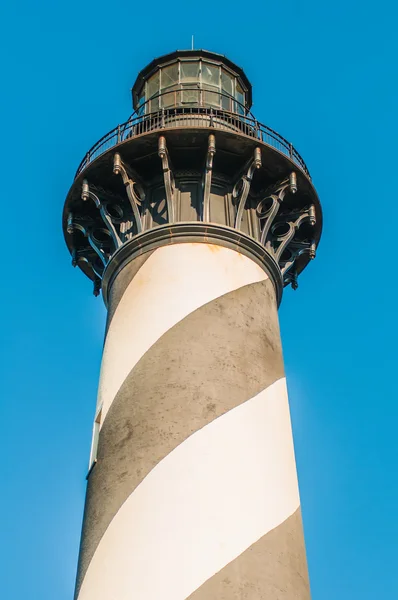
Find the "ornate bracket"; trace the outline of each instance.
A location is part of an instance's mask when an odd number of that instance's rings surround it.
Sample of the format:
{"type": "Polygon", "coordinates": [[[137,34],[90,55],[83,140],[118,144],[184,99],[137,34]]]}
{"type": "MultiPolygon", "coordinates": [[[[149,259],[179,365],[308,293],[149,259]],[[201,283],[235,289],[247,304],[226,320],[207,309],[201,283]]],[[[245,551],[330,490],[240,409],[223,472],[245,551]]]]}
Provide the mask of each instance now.
{"type": "Polygon", "coordinates": [[[293,239],[297,231],[303,223],[308,222],[313,226],[315,225],[316,221],[314,204],[307,209],[304,209],[300,214],[294,213],[286,216],[284,220],[277,223],[272,226],[271,231],[273,235],[273,242],[277,242],[277,246],[273,248],[276,261],[279,262],[284,251],[293,239]]]}
{"type": "Polygon", "coordinates": [[[210,196],[212,176],[213,162],[214,155],[216,151],[215,138],[214,134],[210,134],[208,138],[208,147],[206,161],[204,180],[203,212],[203,221],[208,222],[210,221],[210,196]]]}
{"type": "MultiPolygon", "coordinates": [[[[87,239],[91,247],[99,257],[104,267],[107,265],[107,255],[105,254],[104,247],[106,244],[106,238],[108,237],[110,243],[110,235],[108,229],[97,228],[91,219],[74,221],[73,225],[74,229],[80,231],[87,239]],[[100,239],[97,235],[102,235],[105,239],[100,239]]],[[[77,253],[75,257],[76,261],[80,259],[79,253],[77,253]]]]}
{"type": "Polygon", "coordinates": [[[72,233],[79,230],[88,240],[89,246],[81,248],[73,248],[72,253],[72,266],[75,267],[80,262],[84,262],[89,265],[97,277],[101,277],[101,271],[96,267],[95,263],[92,259],[92,250],[99,258],[104,269],[108,261],[108,253],[105,251],[111,246],[112,242],[111,236],[108,229],[98,227],[98,223],[89,216],[81,217],[78,216],[74,217],[71,212],[68,216],[69,229],[68,233],[72,233]]]}
{"type": "MultiPolygon", "coordinates": [[[[106,227],[111,237],[116,249],[122,245],[122,242],[118,234],[110,216],[106,209],[106,206],[102,203],[98,197],[90,188],[88,183],[86,179],[83,180],[81,197],[84,202],[88,199],[92,199],[98,209],[106,227]]],[[[89,235],[89,240],[91,244],[91,242],[89,235]]]]}
{"type": "Polygon", "coordinates": [[[313,260],[316,255],[316,244],[315,240],[308,242],[298,242],[292,243],[289,247],[290,254],[285,263],[281,265],[281,271],[284,283],[285,284],[291,284],[293,289],[298,289],[297,272],[295,266],[297,258],[304,254],[309,254],[310,259],[313,260]]]}
{"type": "Polygon", "coordinates": [[[298,278],[297,272],[295,268],[292,268],[283,279],[283,281],[285,285],[290,284],[293,290],[297,290],[298,288],[298,283],[297,276],[298,278]]]}
{"type": "Polygon", "coordinates": [[[72,211],[68,213],[67,222],[67,233],[69,234],[73,234],[74,230],[73,215],[72,211]]]}
{"type": "Polygon", "coordinates": [[[93,291],[94,296],[96,297],[100,294],[101,286],[101,281],[100,277],[96,276],[94,280],[94,284],[93,291]]]}
{"type": "Polygon", "coordinates": [[[162,163],[163,172],[166,195],[167,208],[168,214],[168,223],[175,223],[174,204],[174,197],[175,193],[174,178],[170,166],[170,162],[166,143],[166,139],[164,136],[160,136],[158,142],[158,154],[161,159],[162,163]]]}
{"type": "Polygon", "coordinates": [[[260,237],[260,243],[266,245],[267,238],[271,227],[287,192],[296,193],[297,189],[297,178],[296,173],[292,172],[288,178],[272,186],[266,190],[266,196],[258,203],[256,210],[257,216],[259,217],[260,221],[265,220],[260,237]]]}
{"type": "Polygon", "coordinates": [[[246,201],[249,193],[252,180],[255,170],[260,168],[262,164],[261,157],[261,148],[255,147],[253,159],[250,161],[246,172],[235,185],[233,191],[233,196],[235,199],[239,198],[238,203],[238,208],[235,220],[235,228],[239,230],[241,229],[241,224],[246,201]]]}
{"type": "MultiPolygon", "coordinates": [[[[113,172],[117,175],[121,175],[123,182],[124,183],[134,218],[137,233],[142,233],[142,223],[140,213],[138,207],[141,205],[144,198],[143,191],[140,198],[135,191],[137,184],[130,176],[123,162],[119,153],[115,153],[114,158],[113,172]]],[[[130,239],[132,237],[132,233],[127,233],[124,231],[126,239],[130,239]]],[[[128,224],[126,224],[124,229],[128,229],[128,224]]]]}

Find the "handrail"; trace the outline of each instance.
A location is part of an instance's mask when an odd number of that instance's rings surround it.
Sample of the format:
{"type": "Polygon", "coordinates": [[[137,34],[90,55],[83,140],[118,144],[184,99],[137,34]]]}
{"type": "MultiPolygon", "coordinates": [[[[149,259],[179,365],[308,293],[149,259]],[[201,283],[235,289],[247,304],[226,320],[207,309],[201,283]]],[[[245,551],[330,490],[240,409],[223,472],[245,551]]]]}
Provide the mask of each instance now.
{"type": "MultiPolygon", "coordinates": [[[[125,122],[108,132],[88,151],[78,167],[75,178],[94,160],[103,154],[108,150],[133,137],[165,128],[195,127],[207,127],[215,129],[239,131],[244,134],[259,140],[274,148],[287,156],[310,178],[309,172],[304,161],[293,145],[275,131],[259,122],[255,118],[242,104],[245,111],[245,115],[208,106],[194,105],[196,106],[176,106],[169,108],[163,108],[151,113],[139,115],[135,113],[125,122]]],[[[141,106],[141,110],[145,106],[151,99],[141,106]]],[[[239,105],[238,101],[232,98],[233,102],[239,105]]],[[[223,96],[222,92],[213,92],[223,96]]],[[[174,90],[179,93],[182,90],[174,90]]],[[[200,91],[197,87],[193,89],[200,91]]]]}

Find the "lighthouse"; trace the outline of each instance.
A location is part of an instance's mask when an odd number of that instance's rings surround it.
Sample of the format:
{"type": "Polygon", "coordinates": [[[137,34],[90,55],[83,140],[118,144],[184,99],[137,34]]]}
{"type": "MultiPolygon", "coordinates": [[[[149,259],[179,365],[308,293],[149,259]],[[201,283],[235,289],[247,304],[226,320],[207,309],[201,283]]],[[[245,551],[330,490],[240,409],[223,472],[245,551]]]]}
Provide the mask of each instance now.
{"type": "Polygon", "coordinates": [[[310,600],[310,594],[294,450],[277,312],[286,285],[297,289],[300,273],[315,256],[322,225],[321,206],[306,164],[290,142],[257,120],[251,111],[252,87],[243,70],[224,56],[204,50],[177,51],[154,60],[139,73],[132,89],[133,115],[102,138],[84,155],[64,204],[63,228],[72,263],[92,282],[94,295],[101,295],[108,311],[96,409],[93,402],[93,431],[75,596],[75,600],[310,600]]]}

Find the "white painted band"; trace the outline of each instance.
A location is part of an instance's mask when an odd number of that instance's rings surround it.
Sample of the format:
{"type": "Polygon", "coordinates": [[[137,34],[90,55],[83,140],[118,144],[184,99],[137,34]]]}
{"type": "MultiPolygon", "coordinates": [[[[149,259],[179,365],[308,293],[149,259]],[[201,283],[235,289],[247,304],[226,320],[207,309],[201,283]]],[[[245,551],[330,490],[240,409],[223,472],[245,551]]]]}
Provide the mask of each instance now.
{"type": "Polygon", "coordinates": [[[264,280],[268,277],[261,268],[249,258],[232,250],[216,245],[197,243],[188,243],[158,248],[143,265],[125,291],[114,314],[107,334],[102,361],[97,407],[102,406],[102,423],[117,392],[130,371],[150,347],[168,330],[190,313],[214,299],[248,284],[264,280]]]}
{"type": "Polygon", "coordinates": [[[243,552],[252,544],[283,522],[296,511],[299,505],[299,496],[285,378],[277,381],[259,394],[196,432],[176,448],[155,467],[128,498],[113,519],[100,542],[88,568],[79,595],[79,600],[184,600],[208,579],[243,552]]]}

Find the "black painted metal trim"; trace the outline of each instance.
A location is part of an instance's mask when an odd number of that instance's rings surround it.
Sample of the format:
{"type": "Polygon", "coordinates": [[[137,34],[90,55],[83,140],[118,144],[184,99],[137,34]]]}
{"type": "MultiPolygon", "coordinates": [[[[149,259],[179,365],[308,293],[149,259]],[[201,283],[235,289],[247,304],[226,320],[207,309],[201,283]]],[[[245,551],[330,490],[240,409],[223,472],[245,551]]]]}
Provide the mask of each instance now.
{"type": "Polygon", "coordinates": [[[282,299],[283,283],[281,272],[279,267],[275,260],[262,245],[249,236],[230,227],[210,223],[196,222],[179,222],[179,223],[163,225],[143,232],[124,244],[114,253],[104,272],[102,282],[102,291],[105,305],[108,306],[109,291],[118,273],[131,261],[135,258],[145,253],[167,245],[182,243],[204,243],[220,245],[238,252],[250,258],[260,266],[268,275],[274,285],[278,307],[282,299]]]}

